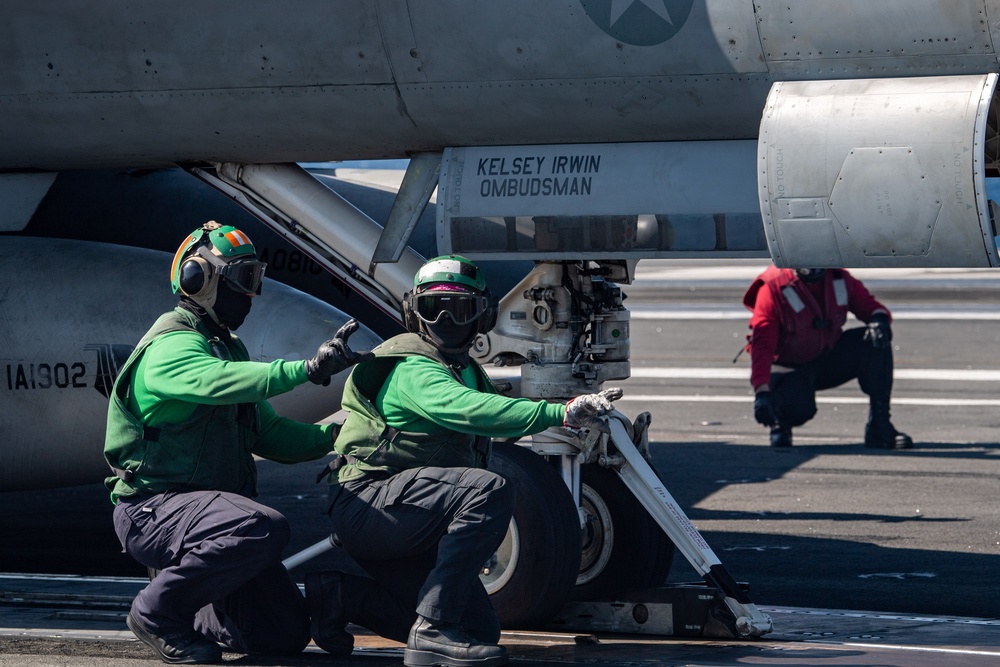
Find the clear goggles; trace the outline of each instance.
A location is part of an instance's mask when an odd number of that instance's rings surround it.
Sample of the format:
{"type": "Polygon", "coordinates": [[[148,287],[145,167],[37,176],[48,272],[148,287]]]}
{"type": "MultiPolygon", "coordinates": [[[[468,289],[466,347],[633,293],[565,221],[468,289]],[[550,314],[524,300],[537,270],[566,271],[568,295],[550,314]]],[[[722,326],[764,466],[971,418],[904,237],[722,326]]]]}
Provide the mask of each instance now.
{"type": "Polygon", "coordinates": [[[489,304],[487,297],[469,293],[453,291],[429,291],[414,296],[415,311],[419,319],[429,324],[437,324],[445,314],[457,325],[463,325],[473,322],[485,312],[489,304]]]}
{"type": "Polygon", "coordinates": [[[206,248],[201,247],[198,254],[207,259],[215,268],[219,275],[227,281],[232,289],[236,291],[251,294],[261,294],[263,277],[265,273],[266,263],[253,259],[236,260],[228,263],[223,261],[206,248]]]}

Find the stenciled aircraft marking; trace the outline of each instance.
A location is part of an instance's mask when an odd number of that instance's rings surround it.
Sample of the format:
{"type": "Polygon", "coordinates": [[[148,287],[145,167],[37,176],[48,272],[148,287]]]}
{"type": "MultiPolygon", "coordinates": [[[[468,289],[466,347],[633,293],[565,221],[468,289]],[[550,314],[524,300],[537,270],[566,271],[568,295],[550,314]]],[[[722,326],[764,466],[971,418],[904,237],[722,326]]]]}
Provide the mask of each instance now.
{"type": "Polygon", "coordinates": [[[126,344],[93,343],[85,345],[84,350],[96,352],[98,361],[94,386],[104,397],[109,398],[115,380],[125,362],[129,357],[135,346],[126,344]]]}
{"type": "MultiPolygon", "coordinates": [[[[84,345],[83,350],[96,353],[96,367],[93,383],[89,382],[91,364],[80,360],[51,362],[16,360],[4,365],[2,376],[6,378],[6,391],[25,391],[93,388],[106,398],[110,397],[112,387],[122,366],[134,348],[135,345],[102,343],[93,343],[84,345]]],[[[4,386],[0,381],[0,389],[4,386]]]]}
{"type": "Polygon", "coordinates": [[[651,46],[663,43],[675,36],[685,24],[692,10],[693,0],[581,0],[581,4],[588,17],[604,32],[622,42],[637,46],[651,46]]]}

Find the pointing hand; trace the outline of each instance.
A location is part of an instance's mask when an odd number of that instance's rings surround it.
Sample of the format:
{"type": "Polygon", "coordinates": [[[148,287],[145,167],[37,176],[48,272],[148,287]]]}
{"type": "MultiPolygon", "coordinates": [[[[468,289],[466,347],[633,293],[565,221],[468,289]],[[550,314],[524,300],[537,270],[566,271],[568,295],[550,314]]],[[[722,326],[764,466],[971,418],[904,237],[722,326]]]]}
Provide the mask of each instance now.
{"type": "Polygon", "coordinates": [[[348,338],[357,330],[359,326],[356,320],[352,318],[338,330],[333,338],[323,343],[318,349],[315,356],[304,363],[308,379],[315,384],[329,385],[332,376],[359,362],[370,360],[375,356],[371,351],[353,352],[347,343],[348,338]]]}

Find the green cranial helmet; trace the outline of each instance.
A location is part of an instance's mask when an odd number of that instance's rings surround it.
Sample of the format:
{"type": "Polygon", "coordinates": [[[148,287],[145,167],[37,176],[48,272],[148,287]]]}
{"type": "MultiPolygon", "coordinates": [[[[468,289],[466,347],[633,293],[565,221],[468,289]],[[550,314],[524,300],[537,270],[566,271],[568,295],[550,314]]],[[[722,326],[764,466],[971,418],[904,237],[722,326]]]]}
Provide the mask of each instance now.
{"type": "Polygon", "coordinates": [[[403,312],[404,323],[408,331],[415,333],[429,333],[441,349],[450,350],[467,349],[476,333],[486,333],[496,325],[496,307],[492,304],[484,273],[471,261],[458,255],[446,255],[428,260],[417,272],[414,278],[414,289],[404,295],[403,312]],[[461,345],[444,345],[436,334],[441,332],[441,327],[447,327],[449,323],[460,326],[476,323],[470,331],[465,333],[468,339],[461,341],[461,345]]]}
{"type": "Polygon", "coordinates": [[[475,264],[466,258],[456,255],[448,255],[436,257],[428,261],[419,269],[414,278],[414,292],[418,293],[433,285],[449,284],[477,292],[481,294],[487,291],[485,275],[475,264]]]}
{"type": "Polygon", "coordinates": [[[213,305],[220,277],[225,279],[234,290],[252,294],[260,294],[266,264],[257,260],[254,246],[246,234],[234,227],[210,221],[187,237],[177,250],[171,265],[171,286],[174,294],[182,294],[209,308],[213,305]]]}

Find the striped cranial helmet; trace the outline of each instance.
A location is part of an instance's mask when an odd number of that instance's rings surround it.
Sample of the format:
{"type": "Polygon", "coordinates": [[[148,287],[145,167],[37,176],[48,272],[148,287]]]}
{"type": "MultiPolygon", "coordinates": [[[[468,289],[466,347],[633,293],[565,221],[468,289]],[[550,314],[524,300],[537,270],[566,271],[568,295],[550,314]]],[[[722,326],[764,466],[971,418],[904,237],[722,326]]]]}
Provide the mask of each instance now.
{"type": "Polygon", "coordinates": [[[266,265],[256,259],[256,251],[248,236],[237,228],[209,221],[186,238],[177,251],[171,265],[171,286],[174,294],[183,294],[207,309],[211,309],[216,301],[220,281],[225,281],[226,285],[234,291],[249,294],[260,294],[266,265]]]}

